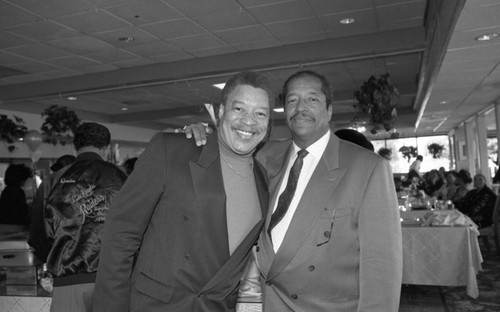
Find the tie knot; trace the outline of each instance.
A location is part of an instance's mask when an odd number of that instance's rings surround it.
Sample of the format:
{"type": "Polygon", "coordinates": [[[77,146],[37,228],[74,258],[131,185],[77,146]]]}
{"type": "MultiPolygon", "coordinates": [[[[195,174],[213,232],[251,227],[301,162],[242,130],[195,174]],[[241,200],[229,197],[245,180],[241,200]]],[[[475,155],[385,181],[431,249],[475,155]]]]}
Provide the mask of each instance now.
{"type": "Polygon", "coordinates": [[[305,149],[301,149],[303,150],[298,151],[298,158],[301,158],[302,159],[308,155],[308,151],[305,149]]]}

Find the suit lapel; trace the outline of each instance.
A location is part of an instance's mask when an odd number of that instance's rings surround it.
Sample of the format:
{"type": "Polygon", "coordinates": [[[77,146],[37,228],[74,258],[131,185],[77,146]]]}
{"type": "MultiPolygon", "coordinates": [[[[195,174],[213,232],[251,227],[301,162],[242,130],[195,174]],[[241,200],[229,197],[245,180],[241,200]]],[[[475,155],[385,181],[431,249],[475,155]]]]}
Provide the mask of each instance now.
{"type": "Polygon", "coordinates": [[[287,232],[270,268],[267,278],[271,279],[281,272],[289,263],[303,244],[308,234],[311,230],[319,214],[323,211],[346,171],[346,168],[339,168],[339,141],[337,137],[332,134],[324,153],[308,183],[293,217],[287,232]]]}

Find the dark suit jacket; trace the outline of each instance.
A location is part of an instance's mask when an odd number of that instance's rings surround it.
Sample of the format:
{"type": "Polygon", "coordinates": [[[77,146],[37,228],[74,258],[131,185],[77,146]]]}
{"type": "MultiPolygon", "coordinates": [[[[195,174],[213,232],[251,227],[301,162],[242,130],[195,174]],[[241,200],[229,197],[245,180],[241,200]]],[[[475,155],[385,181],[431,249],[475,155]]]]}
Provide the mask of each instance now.
{"type": "MultiPolygon", "coordinates": [[[[374,153],[349,142],[339,139],[333,134],[302,196],[280,248],[275,255],[268,231],[263,231],[258,243],[257,262],[264,280],[264,312],[277,312],[308,311],[315,312],[353,312],[357,311],[384,312],[398,311],[402,274],[402,247],[399,214],[394,183],[388,162],[374,153]]],[[[274,205],[291,145],[291,141],[266,144],[257,157],[269,172],[270,208],[274,205]]],[[[273,209],[269,209],[267,222],[264,228],[267,229],[273,209]]]]}
{"type": "Polygon", "coordinates": [[[101,257],[93,303],[93,312],[158,311],[167,312],[208,311],[234,311],[242,272],[263,225],[267,207],[267,191],[262,173],[257,168],[254,172],[262,210],[262,218],[230,257],[228,244],[225,195],[216,134],[210,137],[204,148],[196,147],[193,140],[186,139],[184,135],[168,134],[157,134],[137,162],[136,167],[119,194],[107,218],[103,237],[101,257]]]}

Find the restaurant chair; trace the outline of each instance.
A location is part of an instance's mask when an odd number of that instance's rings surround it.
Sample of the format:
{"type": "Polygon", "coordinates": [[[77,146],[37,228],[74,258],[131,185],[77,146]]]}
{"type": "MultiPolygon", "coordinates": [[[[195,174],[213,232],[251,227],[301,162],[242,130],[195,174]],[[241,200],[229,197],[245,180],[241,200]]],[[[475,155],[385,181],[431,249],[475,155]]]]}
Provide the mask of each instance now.
{"type": "Polygon", "coordinates": [[[482,239],[486,249],[489,253],[491,250],[489,240],[492,239],[496,248],[497,253],[500,255],[500,196],[497,196],[493,212],[493,219],[492,217],[493,222],[491,226],[479,229],[480,237],[482,239]]]}

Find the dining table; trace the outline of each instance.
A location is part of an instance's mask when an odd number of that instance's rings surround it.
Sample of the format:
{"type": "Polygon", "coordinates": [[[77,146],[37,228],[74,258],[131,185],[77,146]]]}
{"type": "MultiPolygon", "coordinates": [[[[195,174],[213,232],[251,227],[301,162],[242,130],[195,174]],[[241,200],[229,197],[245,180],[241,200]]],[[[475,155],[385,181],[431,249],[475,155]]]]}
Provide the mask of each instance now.
{"type": "Polygon", "coordinates": [[[467,295],[473,298],[477,298],[479,294],[476,276],[478,272],[482,270],[481,264],[483,260],[479,246],[478,239],[479,233],[473,221],[458,223],[436,223],[426,222],[426,218],[432,216],[443,221],[447,215],[449,220],[450,216],[462,220],[470,220],[457,210],[411,210],[407,211],[400,211],[402,228],[403,252],[403,284],[443,286],[466,286],[467,295]]]}

